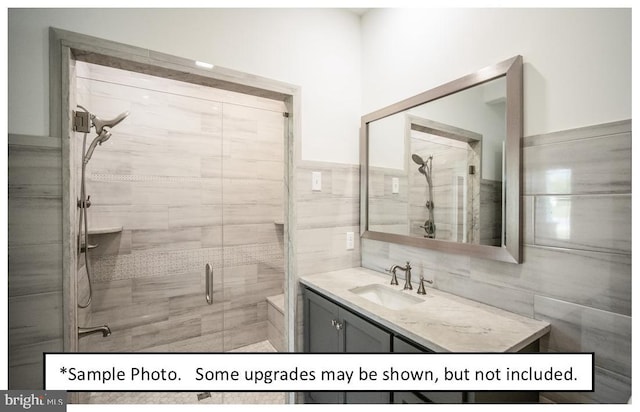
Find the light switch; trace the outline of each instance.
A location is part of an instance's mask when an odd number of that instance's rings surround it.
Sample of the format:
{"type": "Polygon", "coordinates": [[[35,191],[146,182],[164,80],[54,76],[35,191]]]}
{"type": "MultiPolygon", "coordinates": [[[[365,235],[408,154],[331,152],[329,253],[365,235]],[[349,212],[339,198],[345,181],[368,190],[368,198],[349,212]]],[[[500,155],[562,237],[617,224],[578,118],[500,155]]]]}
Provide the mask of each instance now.
{"type": "Polygon", "coordinates": [[[312,172],[312,191],[321,191],[322,183],[321,172],[312,172]]]}
{"type": "Polygon", "coordinates": [[[392,180],[392,194],[398,194],[399,192],[399,178],[395,177],[393,177],[392,180]]]}
{"type": "Polygon", "coordinates": [[[354,232],[347,232],[346,235],[346,249],[349,250],[353,250],[354,248],[354,232]]]}

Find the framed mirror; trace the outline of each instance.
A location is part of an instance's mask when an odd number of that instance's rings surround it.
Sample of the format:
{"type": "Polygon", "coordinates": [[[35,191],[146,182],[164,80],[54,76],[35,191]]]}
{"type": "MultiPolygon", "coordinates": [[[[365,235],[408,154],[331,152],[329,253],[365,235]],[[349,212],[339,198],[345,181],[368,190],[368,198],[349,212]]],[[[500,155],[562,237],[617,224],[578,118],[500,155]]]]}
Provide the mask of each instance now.
{"type": "Polygon", "coordinates": [[[520,199],[522,116],[522,56],[517,56],[363,116],[361,123],[361,236],[365,238],[515,263],[521,263],[521,203],[520,199]]]}

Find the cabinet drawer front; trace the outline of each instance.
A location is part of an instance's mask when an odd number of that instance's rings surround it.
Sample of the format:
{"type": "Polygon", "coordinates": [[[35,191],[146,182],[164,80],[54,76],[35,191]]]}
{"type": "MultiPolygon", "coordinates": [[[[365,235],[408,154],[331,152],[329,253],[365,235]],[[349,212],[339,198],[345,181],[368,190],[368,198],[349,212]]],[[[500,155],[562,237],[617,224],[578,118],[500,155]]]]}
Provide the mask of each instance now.
{"type": "Polygon", "coordinates": [[[391,349],[391,334],[385,331],[357,316],[341,308],[341,320],[344,324],[344,340],[343,342],[344,352],[353,353],[363,352],[374,353],[389,353],[391,349]]]}
{"type": "Polygon", "coordinates": [[[307,290],[305,292],[305,322],[304,326],[305,346],[304,345],[305,352],[322,352],[335,353],[340,351],[338,336],[338,332],[332,322],[339,318],[338,306],[316,294],[307,290]]]}

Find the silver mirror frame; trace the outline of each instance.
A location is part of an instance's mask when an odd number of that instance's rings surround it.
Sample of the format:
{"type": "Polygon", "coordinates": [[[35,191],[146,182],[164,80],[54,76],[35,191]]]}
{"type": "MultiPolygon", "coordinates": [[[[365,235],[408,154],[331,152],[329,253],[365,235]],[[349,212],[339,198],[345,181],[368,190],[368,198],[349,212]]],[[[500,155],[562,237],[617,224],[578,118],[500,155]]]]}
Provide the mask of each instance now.
{"type": "Polygon", "coordinates": [[[514,263],[521,263],[522,230],[521,205],[521,142],[523,131],[523,93],[522,56],[519,55],[501,62],[396,103],[361,117],[360,140],[360,229],[362,238],[382,241],[450,253],[464,254],[469,256],[514,263]],[[494,246],[460,243],[373,231],[368,230],[368,167],[369,161],[368,126],[372,122],[495,79],[506,76],[506,111],[505,176],[505,194],[503,216],[504,222],[503,233],[506,240],[502,246],[494,246]]]}

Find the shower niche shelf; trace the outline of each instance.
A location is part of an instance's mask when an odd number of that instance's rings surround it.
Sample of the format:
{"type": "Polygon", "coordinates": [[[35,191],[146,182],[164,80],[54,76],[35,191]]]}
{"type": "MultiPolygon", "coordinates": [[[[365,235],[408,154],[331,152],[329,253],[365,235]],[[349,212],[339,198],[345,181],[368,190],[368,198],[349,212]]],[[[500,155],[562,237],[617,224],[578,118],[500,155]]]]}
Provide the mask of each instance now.
{"type": "Polygon", "coordinates": [[[89,229],[88,233],[90,236],[93,235],[111,234],[118,233],[122,232],[123,228],[122,226],[116,226],[112,227],[103,227],[93,228],[89,229]]]}

